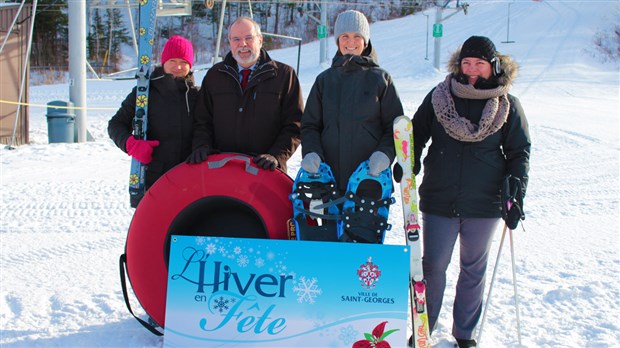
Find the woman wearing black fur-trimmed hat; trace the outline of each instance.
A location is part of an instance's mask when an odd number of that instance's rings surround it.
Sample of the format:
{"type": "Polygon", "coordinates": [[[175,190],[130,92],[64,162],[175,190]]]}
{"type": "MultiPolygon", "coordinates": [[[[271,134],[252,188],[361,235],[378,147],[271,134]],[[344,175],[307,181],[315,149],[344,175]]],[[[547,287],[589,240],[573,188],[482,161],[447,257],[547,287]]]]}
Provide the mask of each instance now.
{"type": "MultiPolygon", "coordinates": [[[[424,273],[427,283],[427,300],[430,332],[435,328],[442,304],[446,281],[446,272],[457,238],[460,242],[460,271],[454,304],[452,333],[459,347],[475,347],[474,331],[480,317],[489,249],[502,215],[500,191],[504,178],[509,175],[520,180],[524,193],[527,180],[531,144],[526,117],[518,99],[509,93],[517,73],[517,65],[510,56],[500,54],[491,40],[481,36],[472,36],[450,57],[448,67],[450,74],[428,94],[414,116],[415,158],[414,174],[421,170],[421,154],[427,142],[432,141],[425,158],[423,181],[419,189],[424,235],[424,273]]],[[[507,225],[515,228],[519,217],[508,215],[507,225]]]]}

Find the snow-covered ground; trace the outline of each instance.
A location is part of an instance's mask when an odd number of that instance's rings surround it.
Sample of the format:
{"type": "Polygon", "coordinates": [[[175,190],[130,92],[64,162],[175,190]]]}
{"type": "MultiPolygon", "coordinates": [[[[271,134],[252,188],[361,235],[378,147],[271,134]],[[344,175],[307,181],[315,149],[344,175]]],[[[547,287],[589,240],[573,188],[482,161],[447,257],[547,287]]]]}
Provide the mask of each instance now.
{"type": "MultiPolygon", "coordinates": [[[[521,309],[522,344],[529,347],[620,347],[620,266],[619,217],[620,213],[619,72],[618,63],[602,63],[593,44],[595,36],[610,30],[620,10],[618,1],[522,1],[510,2],[510,37],[515,43],[501,43],[507,39],[508,1],[471,1],[468,15],[457,14],[445,21],[441,46],[441,72],[433,68],[433,39],[429,40],[429,60],[425,60],[427,21],[422,14],[371,25],[371,39],[379,54],[380,62],[393,76],[407,114],[412,115],[428,91],[444,78],[447,56],[470,35],[489,35],[502,53],[509,53],[521,64],[521,73],[511,92],[520,98],[529,120],[533,144],[529,189],[525,204],[527,219],[514,235],[521,309]]],[[[113,145],[106,133],[107,122],[135,82],[131,81],[88,81],[88,128],[96,141],[76,144],[48,144],[45,108],[30,108],[31,144],[11,150],[1,149],[1,169],[0,346],[5,347],[48,346],[71,347],[160,347],[163,341],[142,328],[129,314],[123,301],[118,274],[118,256],[122,254],[133,210],[129,208],[126,184],[130,159],[113,145]]],[[[505,246],[481,347],[516,347],[517,341],[509,249],[505,246]]],[[[433,338],[435,348],[452,348],[451,312],[458,265],[456,251],[439,325],[433,338]]],[[[306,96],[319,71],[319,43],[310,43],[302,47],[300,80],[306,96]]],[[[33,86],[30,91],[30,103],[43,104],[53,100],[68,100],[68,85],[33,86]]],[[[403,244],[400,204],[390,210],[393,227],[386,240],[388,244],[403,244]]],[[[297,47],[273,52],[272,56],[295,67],[297,47]]],[[[289,164],[289,175],[294,176],[300,166],[299,150],[289,164]]],[[[501,235],[497,232],[489,268],[489,280],[501,235]]],[[[335,44],[329,40],[329,57],[335,53],[335,44]]],[[[428,11],[432,23],[436,12],[428,11]]],[[[197,73],[199,82],[205,73],[197,73]]]]}

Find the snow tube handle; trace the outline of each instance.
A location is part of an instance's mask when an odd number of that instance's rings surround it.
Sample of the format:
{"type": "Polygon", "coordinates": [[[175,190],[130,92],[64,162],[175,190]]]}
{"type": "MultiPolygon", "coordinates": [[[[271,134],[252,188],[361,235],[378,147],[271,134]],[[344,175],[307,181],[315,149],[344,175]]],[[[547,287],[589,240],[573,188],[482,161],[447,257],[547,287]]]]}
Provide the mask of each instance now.
{"type": "Polygon", "coordinates": [[[126,282],[126,271],[127,259],[126,254],[122,254],[119,259],[120,274],[121,284],[124,300],[127,307],[129,311],[140,324],[147,329],[152,333],[157,336],[163,336],[163,333],[159,331],[153,326],[137,316],[133,311],[131,307],[128,295],[127,287],[126,282]]]}
{"type": "Polygon", "coordinates": [[[250,165],[251,161],[252,160],[248,157],[242,156],[238,155],[240,156],[231,156],[218,161],[210,162],[208,162],[208,168],[211,169],[215,169],[220,168],[227,164],[230,161],[234,159],[239,160],[246,162],[245,169],[245,171],[253,175],[257,175],[258,173],[258,168],[254,167],[250,165]]]}

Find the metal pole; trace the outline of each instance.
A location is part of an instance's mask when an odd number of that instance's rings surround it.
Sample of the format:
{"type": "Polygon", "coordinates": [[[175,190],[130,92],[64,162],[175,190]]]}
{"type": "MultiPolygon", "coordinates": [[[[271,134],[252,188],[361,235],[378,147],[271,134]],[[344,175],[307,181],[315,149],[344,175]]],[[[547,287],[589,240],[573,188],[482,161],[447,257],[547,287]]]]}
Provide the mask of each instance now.
{"type": "Polygon", "coordinates": [[[128,13],[128,17],[130,24],[133,46],[136,54],[136,58],[137,58],[139,53],[138,45],[136,37],[136,29],[133,20],[133,16],[130,5],[129,0],[126,0],[127,9],[128,13]]]}
{"type": "Polygon", "coordinates": [[[6,35],[1,47],[0,48],[0,53],[2,52],[8,39],[9,38],[23,8],[26,0],[22,0],[22,1],[16,13],[12,23],[6,35]]]}
{"type": "Polygon", "coordinates": [[[519,301],[517,287],[516,273],[515,258],[514,250],[513,237],[512,230],[509,230],[510,244],[511,255],[512,265],[513,280],[514,294],[515,307],[517,324],[517,331],[519,346],[521,346],[521,331],[520,318],[519,301]]]}
{"type": "Polygon", "coordinates": [[[510,11],[511,3],[508,3],[508,7],[507,24],[507,38],[506,42],[507,42],[511,41],[509,39],[510,18],[510,11]]]}
{"type": "Polygon", "coordinates": [[[296,71],[299,76],[300,59],[301,51],[301,45],[302,41],[300,40],[298,43],[298,50],[297,67],[297,71],[296,71]]]}
{"type": "Polygon", "coordinates": [[[226,4],[227,0],[223,0],[222,3],[221,8],[219,25],[218,32],[218,37],[216,43],[215,54],[212,60],[212,64],[218,63],[220,59],[219,54],[221,40],[222,34],[222,30],[224,18],[226,4]]]}
{"type": "MultiPolygon", "coordinates": [[[[435,37],[434,54],[434,67],[439,70],[440,66],[440,59],[441,41],[441,37],[435,37]]],[[[435,23],[437,24],[441,24],[442,20],[442,12],[443,8],[439,6],[437,7],[436,8],[436,16],[435,23]]]]}
{"type": "Polygon", "coordinates": [[[426,49],[425,60],[428,60],[428,55],[429,37],[429,15],[427,14],[423,14],[426,18],[426,49]]]}
{"type": "Polygon", "coordinates": [[[20,102],[17,106],[16,111],[16,115],[15,120],[11,142],[7,147],[11,148],[15,141],[16,131],[20,113],[20,109],[23,95],[25,87],[26,77],[26,72],[28,71],[28,67],[30,59],[30,55],[32,47],[35,18],[38,1],[34,0],[32,7],[32,15],[28,46],[27,49],[26,56],[23,68],[19,97],[18,101],[20,102]]]}
{"type": "Polygon", "coordinates": [[[478,344],[480,344],[484,325],[486,318],[487,311],[491,300],[491,296],[495,279],[497,273],[499,262],[504,241],[507,229],[507,225],[505,223],[504,226],[500,242],[497,256],[490,284],[489,290],[487,296],[486,301],[483,312],[482,319],[481,319],[477,337],[478,344]]]}
{"type": "Polygon", "coordinates": [[[86,63],[86,64],[89,71],[95,75],[96,79],[100,80],[101,79],[91,65],[87,60],[86,63]]]}
{"type": "Polygon", "coordinates": [[[321,24],[325,26],[325,33],[326,33],[325,37],[321,39],[320,44],[320,63],[323,63],[327,61],[327,40],[328,34],[330,30],[327,24],[327,3],[323,3],[319,6],[321,6],[321,24]]]}
{"type": "Polygon", "coordinates": [[[68,2],[69,32],[69,65],[70,87],[70,99],[76,107],[76,118],[75,123],[77,138],[77,142],[87,142],[87,123],[86,100],[86,4],[85,0],[73,0],[68,2]]]}
{"type": "Polygon", "coordinates": [[[296,71],[298,75],[299,73],[299,68],[300,60],[301,48],[302,38],[288,36],[276,34],[268,33],[263,33],[263,36],[267,36],[276,37],[294,40],[298,41],[298,52],[297,65],[297,69],[296,71]]]}
{"type": "Polygon", "coordinates": [[[508,3],[508,7],[507,24],[507,37],[506,41],[503,41],[503,43],[514,43],[514,41],[512,41],[509,39],[510,21],[510,8],[512,3],[508,3]]]}

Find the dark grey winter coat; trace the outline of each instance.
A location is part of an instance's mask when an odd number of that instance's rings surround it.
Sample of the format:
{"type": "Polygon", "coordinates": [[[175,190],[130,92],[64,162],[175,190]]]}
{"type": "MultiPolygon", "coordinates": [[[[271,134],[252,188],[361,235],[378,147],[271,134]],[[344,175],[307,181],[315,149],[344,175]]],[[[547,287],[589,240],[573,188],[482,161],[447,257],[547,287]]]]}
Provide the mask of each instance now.
{"type": "MultiPolygon", "coordinates": [[[[159,140],[160,144],[153,149],[152,162],[147,165],[145,182],[148,189],[160,176],[187,158],[191,152],[193,113],[198,92],[192,74],[185,78],[175,78],[170,74],[164,74],[163,69],[160,65],[152,73],[150,82],[149,93],[147,138],[151,140],[159,140]]],[[[108,135],[121,150],[127,152],[125,146],[127,138],[132,135],[133,119],[135,112],[136,89],[135,87],[122,103],[120,108],[108,123],[108,135]]]]}
{"type": "MultiPolygon", "coordinates": [[[[478,142],[465,142],[456,140],[449,136],[437,119],[431,101],[433,90],[426,97],[414,116],[415,174],[420,171],[420,160],[424,147],[430,138],[431,143],[424,161],[424,174],[423,181],[419,189],[421,212],[448,217],[475,218],[495,218],[501,216],[500,195],[500,188],[504,174],[510,174],[521,179],[527,185],[531,144],[526,116],[518,99],[508,93],[510,108],[506,122],[499,131],[478,142]]],[[[451,93],[459,115],[468,118],[474,125],[479,123],[486,100],[462,99],[451,93]]],[[[490,84],[511,85],[517,73],[517,65],[509,56],[499,55],[503,73],[490,84]]],[[[458,51],[450,57],[449,68],[454,78],[459,76],[458,51]]]]}
{"type": "Polygon", "coordinates": [[[193,149],[204,146],[226,152],[237,152],[251,155],[264,154],[271,154],[277,159],[279,168],[286,172],[286,162],[292,156],[299,144],[299,133],[300,121],[303,110],[303,98],[300,85],[294,70],[288,65],[272,60],[264,49],[261,49],[258,65],[250,76],[246,90],[241,89],[237,64],[230,51],[223,61],[210,68],[203,80],[195,114],[195,127],[193,141],[193,149]]]}
{"type": "Polygon", "coordinates": [[[370,42],[361,56],[336,54],[332,61],[332,66],[318,75],[307,100],[305,112],[302,117],[302,154],[316,153],[331,167],[340,190],[345,190],[350,177],[360,163],[368,159],[374,151],[380,151],[386,154],[392,162],[395,157],[392,124],[394,119],[403,114],[402,104],[389,73],[379,67],[374,50],[370,42]]]}

